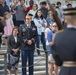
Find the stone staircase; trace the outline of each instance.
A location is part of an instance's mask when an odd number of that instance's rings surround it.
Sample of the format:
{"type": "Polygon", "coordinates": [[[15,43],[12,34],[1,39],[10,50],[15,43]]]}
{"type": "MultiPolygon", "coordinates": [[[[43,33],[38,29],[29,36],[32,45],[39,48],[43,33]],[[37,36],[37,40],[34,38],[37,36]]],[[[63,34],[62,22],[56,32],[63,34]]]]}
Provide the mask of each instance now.
{"type": "MultiPolygon", "coordinates": [[[[41,52],[41,56],[39,56],[37,55],[37,51],[35,49],[34,58],[34,75],[46,75],[46,56],[44,52],[41,52]]],[[[1,65],[0,63],[0,68],[2,67],[2,69],[0,69],[0,73],[0,75],[4,75],[4,66],[3,61],[4,59],[2,55],[0,55],[0,59],[1,65]]],[[[22,70],[21,67],[22,69],[21,61],[21,57],[20,59],[18,71],[18,75],[22,75],[22,70]]],[[[3,49],[0,50],[3,50],[5,53],[6,49],[5,46],[3,49]]],[[[27,74],[29,75],[28,72],[28,66],[27,69],[27,74]]],[[[13,73],[12,71],[12,75],[15,75],[13,73]]],[[[2,45],[2,47],[3,47],[3,46],[2,45]]],[[[27,62],[27,64],[28,64],[28,63],[27,62]]]]}

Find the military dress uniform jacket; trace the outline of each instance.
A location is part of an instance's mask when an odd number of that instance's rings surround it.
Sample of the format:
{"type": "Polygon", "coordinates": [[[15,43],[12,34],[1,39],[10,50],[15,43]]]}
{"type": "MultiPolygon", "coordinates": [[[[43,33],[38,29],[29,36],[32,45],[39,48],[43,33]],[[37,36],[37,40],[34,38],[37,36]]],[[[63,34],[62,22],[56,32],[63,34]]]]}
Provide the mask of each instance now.
{"type": "Polygon", "coordinates": [[[34,50],[35,48],[35,44],[37,37],[37,29],[35,25],[33,24],[35,23],[31,23],[31,26],[29,28],[26,24],[20,25],[19,30],[20,28],[20,36],[22,41],[22,45],[21,50],[34,50]],[[31,40],[32,42],[32,44],[30,45],[27,44],[28,40],[31,40]],[[23,41],[26,40],[26,42],[23,41]]]}
{"type": "MultiPolygon", "coordinates": [[[[72,61],[76,62],[76,29],[74,28],[67,28],[65,29],[61,32],[57,34],[54,41],[54,45],[52,47],[52,53],[56,63],[58,66],[63,66],[63,63],[66,61],[72,61]]],[[[59,75],[76,75],[76,66],[74,67],[69,67],[71,68],[67,67],[66,70],[64,67],[64,71],[62,68],[59,75]]],[[[75,65],[76,65],[76,64],[75,63],[75,65]]]]}

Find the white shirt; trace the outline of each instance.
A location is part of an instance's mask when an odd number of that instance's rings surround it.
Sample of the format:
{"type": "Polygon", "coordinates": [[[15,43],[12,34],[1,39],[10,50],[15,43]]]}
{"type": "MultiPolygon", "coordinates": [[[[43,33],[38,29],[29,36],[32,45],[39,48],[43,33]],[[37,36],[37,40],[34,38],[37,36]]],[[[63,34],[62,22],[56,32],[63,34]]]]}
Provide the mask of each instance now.
{"type": "Polygon", "coordinates": [[[26,24],[28,28],[29,26],[30,28],[31,24],[26,24]]]}
{"type": "Polygon", "coordinates": [[[10,9],[10,0],[6,0],[6,3],[9,7],[10,9]]]}
{"type": "Polygon", "coordinates": [[[45,33],[46,45],[49,45],[49,43],[47,39],[47,36],[50,31],[49,27],[48,29],[47,27],[45,30],[45,33]]]}
{"type": "Polygon", "coordinates": [[[14,36],[15,42],[16,44],[17,42],[17,36],[14,36]]]}
{"type": "Polygon", "coordinates": [[[32,16],[32,20],[33,20],[35,15],[37,11],[31,10],[27,13],[34,15],[32,16]]]}
{"type": "Polygon", "coordinates": [[[38,21],[40,24],[43,23],[45,24],[45,27],[42,26],[42,32],[45,32],[45,29],[47,25],[47,23],[45,19],[38,19],[38,21]]]}
{"type": "Polygon", "coordinates": [[[40,19],[34,18],[34,22],[37,27],[38,35],[41,35],[43,31],[44,32],[45,32],[45,28],[47,27],[43,27],[41,23],[45,23],[45,26],[47,26],[47,23],[45,19],[41,19],[40,17],[40,19]]]}
{"type": "Polygon", "coordinates": [[[41,35],[42,31],[42,26],[38,21],[38,19],[34,18],[34,22],[37,28],[38,35],[41,35]]]}

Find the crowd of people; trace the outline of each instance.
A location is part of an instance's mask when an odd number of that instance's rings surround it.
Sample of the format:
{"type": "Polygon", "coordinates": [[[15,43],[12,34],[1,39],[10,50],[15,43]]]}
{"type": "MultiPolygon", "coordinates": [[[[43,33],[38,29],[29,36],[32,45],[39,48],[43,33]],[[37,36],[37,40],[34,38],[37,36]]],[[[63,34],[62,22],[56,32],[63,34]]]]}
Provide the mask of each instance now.
{"type": "MultiPolygon", "coordinates": [[[[11,68],[15,69],[14,70],[15,75],[17,75],[18,64],[19,62],[20,55],[20,51],[21,49],[22,65],[22,75],[26,75],[26,65],[28,60],[28,65],[30,66],[29,69],[29,75],[33,75],[33,69],[34,67],[29,65],[33,65],[34,63],[34,51],[36,47],[39,48],[40,48],[40,42],[42,43],[44,51],[45,50],[49,50],[48,55],[50,60],[48,60],[49,68],[49,75],[52,75],[53,68],[55,72],[55,75],[58,75],[58,66],[56,65],[54,60],[51,54],[51,47],[54,43],[54,38],[56,34],[58,31],[58,26],[53,16],[53,12],[47,7],[47,3],[46,1],[40,2],[40,8],[38,8],[38,5],[33,2],[35,1],[31,1],[30,0],[28,8],[27,6],[26,8],[25,1],[23,0],[18,0],[14,1],[14,5],[10,7],[10,10],[9,8],[5,1],[6,0],[0,0],[0,46],[1,48],[1,44],[5,44],[7,47],[7,54],[8,52],[7,60],[8,58],[7,64],[8,74],[11,75],[11,68]],[[2,43],[2,39],[3,37],[3,41],[2,43]],[[21,4],[18,4],[19,3],[21,4]]],[[[72,8],[72,4],[67,1],[65,1],[65,6],[61,7],[61,2],[57,2],[55,5],[53,2],[52,7],[55,10],[56,14],[60,20],[61,24],[62,22],[63,27],[65,27],[65,22],[66,22],[64,14],[63,16],[64,11],[63,10],[67,8],[72,8]]],[[[37,50],[38,56],[41,56],[41,54],[39,50],[37,50]]]]}

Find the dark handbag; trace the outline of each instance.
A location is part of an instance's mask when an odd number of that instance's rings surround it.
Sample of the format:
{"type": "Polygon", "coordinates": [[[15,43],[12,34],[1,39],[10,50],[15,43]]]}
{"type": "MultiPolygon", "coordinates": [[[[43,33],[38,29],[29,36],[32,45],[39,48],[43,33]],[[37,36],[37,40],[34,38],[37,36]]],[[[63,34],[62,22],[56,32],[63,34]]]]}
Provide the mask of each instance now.
{"type": "Polygon", "coordinates": [[[16,57],[12,55],[9,53],[7,55],[7,65],[10,66],[15,66],[15,64],[19,62],[19,57],[16,57]]]}

